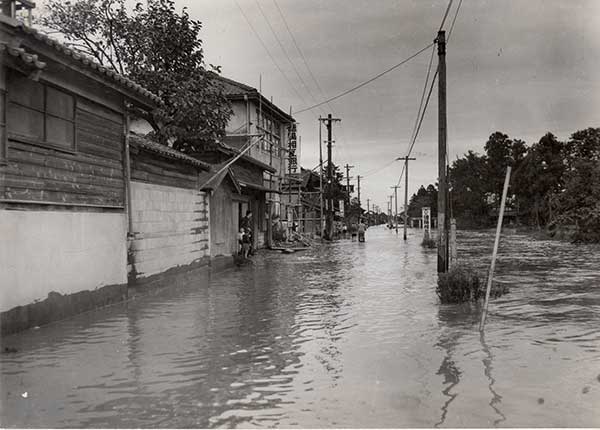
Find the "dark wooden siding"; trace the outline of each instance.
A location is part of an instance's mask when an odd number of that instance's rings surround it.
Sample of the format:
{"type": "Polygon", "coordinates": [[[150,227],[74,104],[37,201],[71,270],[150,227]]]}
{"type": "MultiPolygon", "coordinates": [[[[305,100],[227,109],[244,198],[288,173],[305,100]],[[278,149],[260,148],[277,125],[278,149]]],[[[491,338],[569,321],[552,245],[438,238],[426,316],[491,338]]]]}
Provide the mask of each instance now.
{"type": "Polygon", "coordinates": [[[117,114],[103,114],[103,108],[94,109],[92,103],[84,103],[76,112],[76,150],[71,152],[54,149],[46,146],[9,137],[9,144],[4,181],[5,187],[3,199],[62,204],[119,207],[124,207],[123,146],[123,128],[122,117],[117,114]]]}
{"type": "Polygon", "coordinates": [[[174,159],[166,158],[157,154],[141,149],[132,149],[131,160],[132,165],[131,170],[131,176],[132,180],[148,183],[190,189],[196,189],[198,186],[198,172],[195,166],[174,159]]]}

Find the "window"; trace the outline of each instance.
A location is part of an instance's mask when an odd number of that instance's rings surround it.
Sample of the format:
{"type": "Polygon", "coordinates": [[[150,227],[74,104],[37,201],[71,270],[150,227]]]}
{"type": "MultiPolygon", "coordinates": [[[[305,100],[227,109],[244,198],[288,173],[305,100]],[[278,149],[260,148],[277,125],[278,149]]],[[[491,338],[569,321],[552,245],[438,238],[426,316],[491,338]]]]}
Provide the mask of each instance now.
{"type": "MultiPolygon", "coordinates": [[[[274,157],[281,157],[281,124],[267,114],[263,112],[259,120],[259,127],[261,132],[264,133],[264,139],[261,145],[262,151],[269,153],[272,151],[274,157]]],[[[257,116],[259,113],[257,110],[257,116]]]]}
{"type": "Polygon", "coordinates": [[[8,80],[7,131],[11,135],[16,136],[62,148],[75,149],[75,100],[73,96],[49,86],[31,80],[21,74],[11,73],[8,80]]]}

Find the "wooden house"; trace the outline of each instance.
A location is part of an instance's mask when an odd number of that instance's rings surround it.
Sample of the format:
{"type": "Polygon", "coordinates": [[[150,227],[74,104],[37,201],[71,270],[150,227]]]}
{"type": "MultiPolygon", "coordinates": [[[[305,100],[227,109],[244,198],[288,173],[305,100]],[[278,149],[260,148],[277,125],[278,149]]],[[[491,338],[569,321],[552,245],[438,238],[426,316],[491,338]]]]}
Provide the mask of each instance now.
{"type": "Polygon", "coordinates": [[[158,97],[131,81],[13,18],[2,14],[0,20],[0,305],[3,333],[41,324],[102,305],[119,301],[127,296],[127,195],[126,106],[133,105],[140,109],[153,109],[160,101],[158,97]]]}
{"type": "Polygon", "coordinates": [[[263,169],[262,186],[267,189],[266,200],[269,205],[270,215],[280,215],[283,219],[287,219],[289,208],[289,203],[280,193],[285,181],[285,175],[289,172],[291,166],[294,173],[298,170],[295,135],[296,131],[296,126],[294,118],[265,97],[255,88],[228,78],[215,75],[232,107],[233,113],[226,128],[225,144],[232,148],[243,149],[255,142],[246,153],[249,157],[269,167],[269,169],[263,169]]]}

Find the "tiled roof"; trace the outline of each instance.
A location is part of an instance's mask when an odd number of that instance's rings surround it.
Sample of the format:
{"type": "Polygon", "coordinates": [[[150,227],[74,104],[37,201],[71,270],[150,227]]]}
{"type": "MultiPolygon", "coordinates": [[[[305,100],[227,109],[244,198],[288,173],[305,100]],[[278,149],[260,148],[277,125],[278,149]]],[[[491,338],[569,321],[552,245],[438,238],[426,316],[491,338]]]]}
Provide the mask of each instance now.
{"type": "Polygon", "coordinates": [[[213,78],[221,84],[224,94],[230,98],[237,98],[246,95],[253,97],[260,98],[264,106],[276,112],[287,121],[292,122],[294,118],[281,109],[259,93],[257,89],[245,84],[233,80],[214,73],[212,73],[213,78]]]}
{"type": "Polygon", "coordinates": [[[207,163],[176,150],[165,145],[158,143],[136,134],[130,132],[129,139],[130,137],[130,142],[149,151],[162,155],[168,158],[177,159],[188,163],[207,171],[211,171],[211,165],[207,163]]]}
{"type": "Polygon", "coordinates": [[[42,69],[46,67],[46,63],[39,60],[37,55],[27,53],[24,48],[20,48],[12,47],[4,43],[0,43],[0,51],[6,51],[8,54],[21,60],[28,65],[38,69],[42,69]]]}
{"type": "Polygon", "coordinates": [[[254,88],[225,77],[215,74],[212,76],[222,85],[224,93],[227,95],[241,95],[250,93],[254,93],[258,94],[258,91],[254,88]]]}
{"type": "Polygon", "coordinates": [[[111,69],[101,65],[97,61],[75,49],[71,48],[60,42],[40,32],[39,31],[20,22],[12,22],[9,24],[16,28],[26,35],[51,47],[57,52],[70,58],[76,61],[82,66],[94,73],[113,81],[121,86],[134,92],[148,99],[157,104],[163,103],[159,97],[133,81],[119,74],[111,69]]]}

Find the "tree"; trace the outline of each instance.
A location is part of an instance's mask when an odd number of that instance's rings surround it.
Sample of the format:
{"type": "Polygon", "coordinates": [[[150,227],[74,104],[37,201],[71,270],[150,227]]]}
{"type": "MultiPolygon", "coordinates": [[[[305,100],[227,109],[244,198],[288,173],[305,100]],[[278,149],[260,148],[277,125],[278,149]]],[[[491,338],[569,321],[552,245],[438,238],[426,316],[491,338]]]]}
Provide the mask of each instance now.
{"type": "Polygon", "coordinates": [[[419,218],[422,216],[422,207],[431,207],[431,214],[432,218],[437,217],[437,196],[438,192],[436,187],[431,184],[426,187],[421,186],[417,192],[411,196],[407,211],[409,216],[419,218]]]}
{"type": "Polygon", "coordinates": [[[459,225],[466,227],[479,227],[487,225],[488,221],[489,206],[487,200],[487,196],[490,190],[487,158],[472,151],[468,151],[463,158],[459,158],[453,162],[449,170],[449,181],[451,193],[451,206],[453,214],[458,220],[459,225]]]}
{"type": "Polygon", "coordinates": [[[145,7],[141,2],[136,4],[133,10],[128,10],[125,0],[77,0],[73,1],[49,0],[46,4],[47,12],[41,19],[42,25],[63,35],[67,43],[96,59],[99,63],[127,77],[159,96],[164,104],[152,112],[139,112],[140,116],[150,123],[158,140],[165,144],[170,142],[174,148],[184,151],[194,151],[213,143],[225,135],[225,127],[231,114],[231,107],[215,77],[220,71],[219,67],[210,65],[210,70],[206,70],[200,37],[201,23],[190,18],[185,7],[179,14],[175,9],[173,0],[148,0],[145,7]]]}

